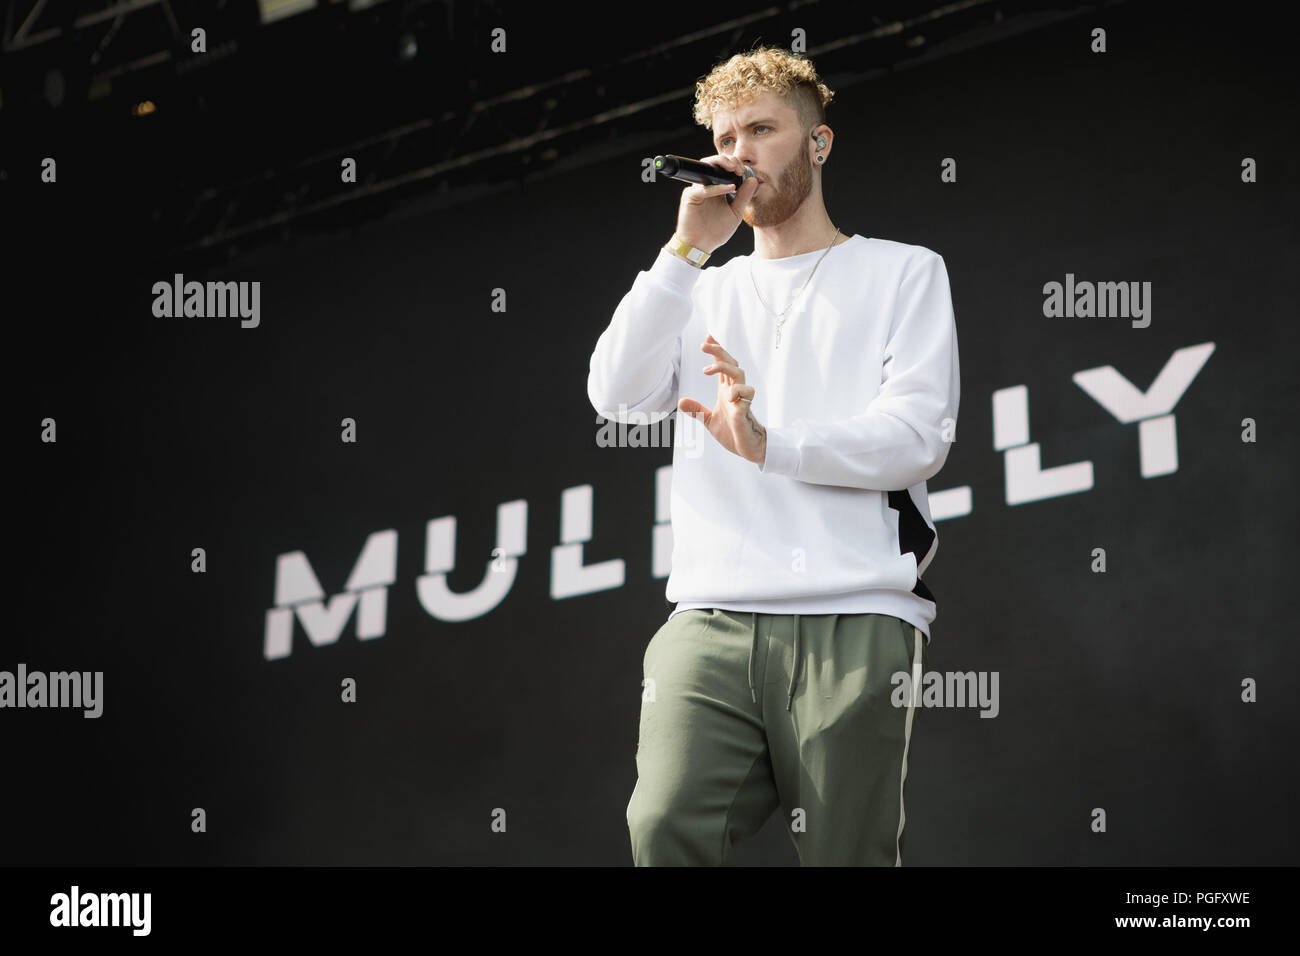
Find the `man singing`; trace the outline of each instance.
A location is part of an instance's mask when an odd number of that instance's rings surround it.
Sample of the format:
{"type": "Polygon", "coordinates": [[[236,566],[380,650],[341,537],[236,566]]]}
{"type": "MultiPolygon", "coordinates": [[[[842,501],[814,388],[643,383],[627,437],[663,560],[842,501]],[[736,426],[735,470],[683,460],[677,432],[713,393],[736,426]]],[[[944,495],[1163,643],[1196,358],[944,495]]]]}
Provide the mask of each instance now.
{"type": "Polygon", "coordinates": [[[620,421],[639,411],[654,421],[678,410],[671,493],[672,565],[665,594],[677,606],[646,646],[635,787],[626,811],[635,865],[728,865],[734,845],[755,833],[779,806],[802,865],[901,865],[907,759],[917,713],[914,696],[926,666],[936,598],[920,579],[938,549],[925,483],[941,470],[955,435],[959,396],[959,351],[944,259],[925,247],[843,232],[823,206],[822,177],[835,141],[824,112],[833,95],[806,58],[767,46],[729,58],[696,83],[694,120],[712,132],[715,153],[702,160],[748,177],[740,187],[691,185],[682,191],[675,232],[624,297],[591,354],[588,395],[598,414],[620,421]],[[735,234],[742,220],[754,231],[754,252],[705,269],[706,258],[735,234]]]}

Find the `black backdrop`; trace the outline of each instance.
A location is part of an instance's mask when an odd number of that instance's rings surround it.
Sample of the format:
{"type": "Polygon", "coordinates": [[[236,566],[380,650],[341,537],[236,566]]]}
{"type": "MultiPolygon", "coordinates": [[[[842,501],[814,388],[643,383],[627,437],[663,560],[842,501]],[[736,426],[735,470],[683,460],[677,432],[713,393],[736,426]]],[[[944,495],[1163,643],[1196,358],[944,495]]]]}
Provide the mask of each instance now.
{"type": "MultiPolygon", "coordinates": [[[[571,176],[537,177],[469,204],[407,216],[341,241],[298,243],[185,278],[261,282],[261,327],[243,330],[236,319],[154,318],[152,285],[184,270],[131,215],[132,200],[155,176],[184,173],[185,144],[132,169],[112,164],[112,144],[62,141],[58,192],[30,190],[49,274],[14,275],[14,292],[38,290],[40,304],[10,313],[13,372],[36,372],[14,426],[20,617],[6,634],[0,669],[104,671],[104,716],[49,710],[4,710],[6,862],[22,864],[626,864],[643,647],[669,611],[651,564],[656,469],[672,461],[670,449],[600,449],[585,387],[589,353],[620,297],[673,229],[677,187],[639,181],[641,155],[710,152],[683,99],[681,127],[647,133],[643,149],[597,158],[571,176]],[[339,595],[369,534],[398,533],[383,637],[358,640],[355,611],[336,643],[315,648],[295,622],[291,655],[267,661],[262,649],[279,556],[304,551],[327,596],[339,595]],[[429,520],[457,518],[455,591],[478,586],[495,542],[497,505],[527,500],[527,547],[510,593],[492,612],[461,624],[434,620],[416,599],[429,520]],[[563,490],[591,484],[594,528],[583,561],[624,561],[624,586],[555,601],[549,594],[563,490]],[[57,444],[32,439],[45,417],[57,420],[57,444]],[[356,419],[358,442],[340,442],[341,419],[356,419]],[[357,703],[340,702],[340,681],[357,680],[357,703]],[[207,572],[191,572],[192,548],[206,549],[207,572]],[[207,811],[207,832],[190,832],[194,807],[207,811]],[[507,832],[491,831],[493,809],[506,810],[507,832]]],[[[957,315],[963,389],[957,442],[930,492],[969,487],[971,513],[939,522],[940,549],[926,580],[938,597],[931,668],[1000,673],[1000,716],[957,709],[925,713],[910,754],[907,797],[908,864],[1253,864],[1295,862],[1296,558],[1294,351],[1297,186],[1294,87],[1281,32],[1252,16],[1189,18],[1174,6],[1131,4],[1065,22],[837,89],[826,206],[845,231],[923,245],[945,256],[957,315]],[[1178,470],[1145,480],[1139,472],[1137,425],[1122,425],[1071,380],[1076,372],[1110,364],[1144,391],[1176,350],[1207,342],[1215,350],[1176,406],[1178,470]],[[991,418],[994,392],[1025,385],[1043,468],[1092,461],[1095,484],[1087,491],[1009,506],[991,418]],[[1042,285],[1066,277],[1152,283],[1152,323],[1042,316],[1042,285]],[[1092,27],[1107,28],[1109,53],[1088,52],[1092,27]],[[939,182],[941,158],[957,158],[958,183],[939,182]],[[1242,158],[1258,161],[1259,182],[1241,182],[1242,158]],[[1258,681],[1258,703],[1241,702],[1242,679],[1258,681]],[[1090,831],[1092,808],[1107,809],[1107,832],[1090,831]],[[1092,573],[1093,548],[1106,549],[1107,573],[1092,573]],[[1257,422],[1258,441],[1242,442],[1243,418],[1257,422]]],[[[736,857],[740,863],[795,864],[778,814],[736,857]]],[[[744,228],[714,261],[752,250],[744,228]]]]}

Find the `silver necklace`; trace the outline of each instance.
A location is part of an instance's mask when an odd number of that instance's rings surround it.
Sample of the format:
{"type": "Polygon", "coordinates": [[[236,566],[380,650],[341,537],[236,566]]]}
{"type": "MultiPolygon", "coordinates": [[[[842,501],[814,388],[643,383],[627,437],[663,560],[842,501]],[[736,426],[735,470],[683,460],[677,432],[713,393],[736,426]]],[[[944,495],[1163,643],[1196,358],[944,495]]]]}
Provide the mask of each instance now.
{"type": "Polygon", "coordinates": [[[763,299],[753,275],[752,260],[750,260],[749,271],[756,295],[766,311],[771,315],[778,319],[776,327],[775,347],[779,349],[781,328],[790,309],[803,293],[821,262],[833,247],[841,231],[838,227],[836,232],[826,250],[822,253],[809,276],[787,306],[779,313],[773,312],[763,299]]]}

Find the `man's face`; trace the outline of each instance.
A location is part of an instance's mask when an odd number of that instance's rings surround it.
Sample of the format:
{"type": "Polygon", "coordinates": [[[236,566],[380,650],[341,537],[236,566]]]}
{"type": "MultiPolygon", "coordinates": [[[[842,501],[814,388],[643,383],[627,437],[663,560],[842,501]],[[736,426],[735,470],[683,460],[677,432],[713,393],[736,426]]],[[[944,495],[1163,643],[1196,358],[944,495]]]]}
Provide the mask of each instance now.
{"type": "Polygon", "coordinates": [[[806,145],[812,140],[800,125],[794,110],[780,95],[768,92],[741,105],[735,110],[718,110],[713,115],[714,144],[718,153],[737,157],[752,168],[762,182],[743,212],[743,220],[752,227],[772,226],[783,222],[796,212],[812,190],[813,175],[806,145]]]}

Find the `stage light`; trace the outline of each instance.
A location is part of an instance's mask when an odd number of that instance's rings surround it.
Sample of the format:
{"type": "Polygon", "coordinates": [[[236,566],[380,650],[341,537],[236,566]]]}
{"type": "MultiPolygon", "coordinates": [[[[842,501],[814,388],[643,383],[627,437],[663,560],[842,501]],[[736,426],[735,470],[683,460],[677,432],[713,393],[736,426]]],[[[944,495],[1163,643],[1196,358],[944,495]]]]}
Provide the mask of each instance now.
{"type": "Polygon", "coordinates": [[[397,50],[397,54],[399,62],[408,62],[414,59],[418,53],[418,43],[414,34],[408,31],[399,36],[397,50]]]}
{"type": "Polygon", "coordinates": [[[316,7],[316,0],[257,0],[262,23],[266,24],[301,13],[316,7]]]}

